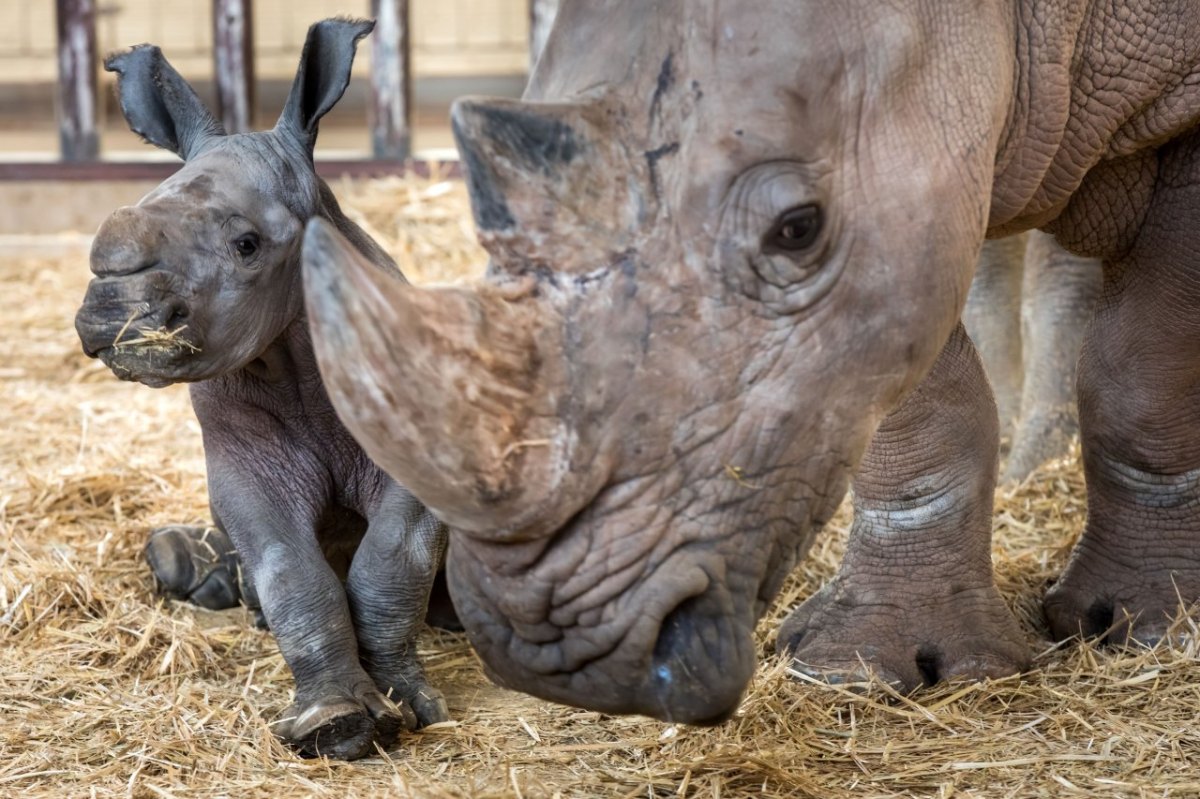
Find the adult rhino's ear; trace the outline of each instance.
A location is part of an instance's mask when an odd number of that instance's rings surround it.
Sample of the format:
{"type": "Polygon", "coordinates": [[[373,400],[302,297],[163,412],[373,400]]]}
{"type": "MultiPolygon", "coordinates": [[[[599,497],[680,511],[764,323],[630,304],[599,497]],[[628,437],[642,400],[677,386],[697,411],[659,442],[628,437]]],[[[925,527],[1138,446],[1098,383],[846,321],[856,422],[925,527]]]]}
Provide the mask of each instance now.
{"type": "Polygon", "coordinates": [[[191,87],[168,62],[157,46],[142,44],[128,51],[110,56],[105,60],[105,69],[118,74],[118,94],[122,112],[132,130],[150,143],[173,152],[185,160],[197,154],[210,139],[224,135],[225,131],[204,105],[191,87]]]}
{"type": "Polygon", "coordinates": [[[336,104],[347,88],[358,41],[370,33],[375,26],[373,21],[336,18],[323,20],[312,25],[309,29],[296,76],[276,129],[303,143],[311,151],[316,141],[319,120],[336,104]]]}

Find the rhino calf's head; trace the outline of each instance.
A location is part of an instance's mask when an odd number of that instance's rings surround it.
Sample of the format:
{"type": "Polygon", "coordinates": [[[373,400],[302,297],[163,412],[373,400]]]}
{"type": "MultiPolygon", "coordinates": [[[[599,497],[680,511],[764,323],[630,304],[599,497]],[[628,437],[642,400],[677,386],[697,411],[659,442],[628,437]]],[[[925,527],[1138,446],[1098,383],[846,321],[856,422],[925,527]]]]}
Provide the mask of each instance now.
{"type": "Polygon", "coordinates": [[[117,73],[121,108],[132,129],[148,141],[184,158],[184,167],[133,206],[120,208],[105,220],[94,238],[90,259],[93,278],[75,322],[86,355],[101,358],[118,377],[160,388],[173,382],[207,380],[251,363],[303,310],[298,251],[304,223],[333,200],[313,169],[313,152],[320,120],[345,92],[357,42],[372,30],[372,22],[327,19],[310,28],[296,79],[278,124],[270,131],[228,136],[187,83],[154,46],[142,45],[108,58],[105,68],[117,73]]]}
{"type": "Polygon", "coordinates": [[[1006,17],[984,4],[770,2],[756,3],[630,2],[565,3],[523,102],[462,99],[452,111],[481,241],[492,257],[486,280],[471,288],[415,288],[384,279],[318,221],[309,226],[305,250],[306,299],[325,382],[344,420],[373,458],[452,526],[447,570],[459,615],[493,675],[505,685],[578,706],[698,723],[719,721],[735,709],[757,661],[752,629],[816,530],[832,514],[880,419],[928,371],[956,323],[986,226],[989,185],[1013,64],[1006,17]]]}

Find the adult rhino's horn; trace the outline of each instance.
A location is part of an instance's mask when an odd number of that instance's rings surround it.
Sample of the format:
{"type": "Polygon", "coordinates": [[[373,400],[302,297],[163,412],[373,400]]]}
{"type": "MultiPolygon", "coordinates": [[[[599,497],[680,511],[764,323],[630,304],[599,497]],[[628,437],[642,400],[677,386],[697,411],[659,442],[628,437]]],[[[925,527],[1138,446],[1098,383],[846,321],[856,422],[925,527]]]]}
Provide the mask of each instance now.
{"type": "Polygon", "coordinates": [[[534,534],[527,522],[547,516],[567,473],[571,436],[555,413],[556,396],[546,387],[560,385],[559,359],[546,360],[542,354],[558,340],[553,315],[485,286],[478,290],[459,287],[418,288],[384,272],[361,255],[326,220],[314,219],[308,223],[303,244],[304,282],[307,310],[320,371],[337,413],[370,457],[450,525],[469,533],[518,537],[534,534]]]}
{"type": "MultiPolygon", "coordinates": [[[[498,99],[464,98],[455,102],[451,111],[452,128],[464,167],[480,242],[494,258],[493,266],[505,267],[512,262],[532,262],[571,272],[579,255],[578,241],[586,241],[592,259],[624,249],[643,205],[622,149],[614,142],[620,132],[603,129],[612,124],[602,103],[548,103],[498,99]]],[[[594,263],[578,264],[579,269],[594,269],[594,263]]]]}

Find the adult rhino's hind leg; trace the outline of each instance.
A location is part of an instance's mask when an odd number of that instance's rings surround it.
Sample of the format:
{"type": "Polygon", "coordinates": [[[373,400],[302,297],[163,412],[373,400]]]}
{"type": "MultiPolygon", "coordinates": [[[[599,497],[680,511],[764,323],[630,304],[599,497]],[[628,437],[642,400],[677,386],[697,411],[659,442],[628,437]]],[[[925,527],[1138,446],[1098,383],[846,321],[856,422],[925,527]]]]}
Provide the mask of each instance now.
{"type": "Polygon", "coordinates": [[[837,576],[789,616],[780,630],[777,647],[792,654],[799,670],[833,681],[862,679],[864,664],[884,681],[906,690],[948,679],[977,679],[1009,675],[1024,669],[1030,659],[1024,635],[994,586],[990,555],[991,512],[997,465],[998,432],[995,407],[981,363],[962,326],[958,327],[924,382],[886,418],[873,439],[854,482],[854,519],[847,552],[837,576]]]}
{"type": "Polygon", "coordinates": [[[1075,394],[1076,370],[1085,330],[1094,310],[1100,292],[1102,269],[1099,261],[1069,254],[1047,233],[1033,232],[1030,236],[1025,262],[1022,313],[1024,364],[1025,368],[1020,417],[1003,474],[1004,481],[1021,481],[1046,460],[1066,455],[1078,428],[1075,394]]]}
{"type": "Polygon", "coordinates": [[[1023,267],[1026,248],[1026,236],[1019,235],[984,242],[962,316],[963,323],[982,360],[993,391],[1000,421],[1001,438],[1011,438],[1020,414],[1023,383],[1022,340],[1021,324],[1023,267]]]}
{"type": "Polygon", "coordinates": [[[1102,297],[1085,339],[1078,377],[1080,425],[1088,496],[1088,522],[1062,576],[1046,595],[1044,609],[1053,634],[1060,639],[1074,635],[1103,636],[1109,642],[1152,644],[1163,638],[1176,611],[1200,600],[1200,270],[1200,137],[1196,136],[1161,155],[1155,198],[1129,254],[1105,265],[1102,297]]]}

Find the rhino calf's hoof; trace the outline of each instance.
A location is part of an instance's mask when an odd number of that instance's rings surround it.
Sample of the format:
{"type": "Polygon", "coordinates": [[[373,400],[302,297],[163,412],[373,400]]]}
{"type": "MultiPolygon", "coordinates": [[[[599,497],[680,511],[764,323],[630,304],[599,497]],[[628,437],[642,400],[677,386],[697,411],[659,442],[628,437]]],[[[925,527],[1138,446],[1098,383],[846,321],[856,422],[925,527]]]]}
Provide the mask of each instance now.
{"type": "Polygon", "coordinates": [[[418,729],[433,724],[450,720],[450,716],[447,704],[441,692],[426,685],[411,701],[412,708],[416,716],[418,729]]]}
{"type": "Polygon", "coordinates": [[[373,688],[358,691],[356,696],[333,693],[308,702],[297,700],[274,726],[275,733],[303,757],[325,756],[337,759],[352,760],[372,754],[374,742],[385,748],[395,741],[400,732],[417,727],[417,717],[406,704],[394,702],[373,688]]]}

